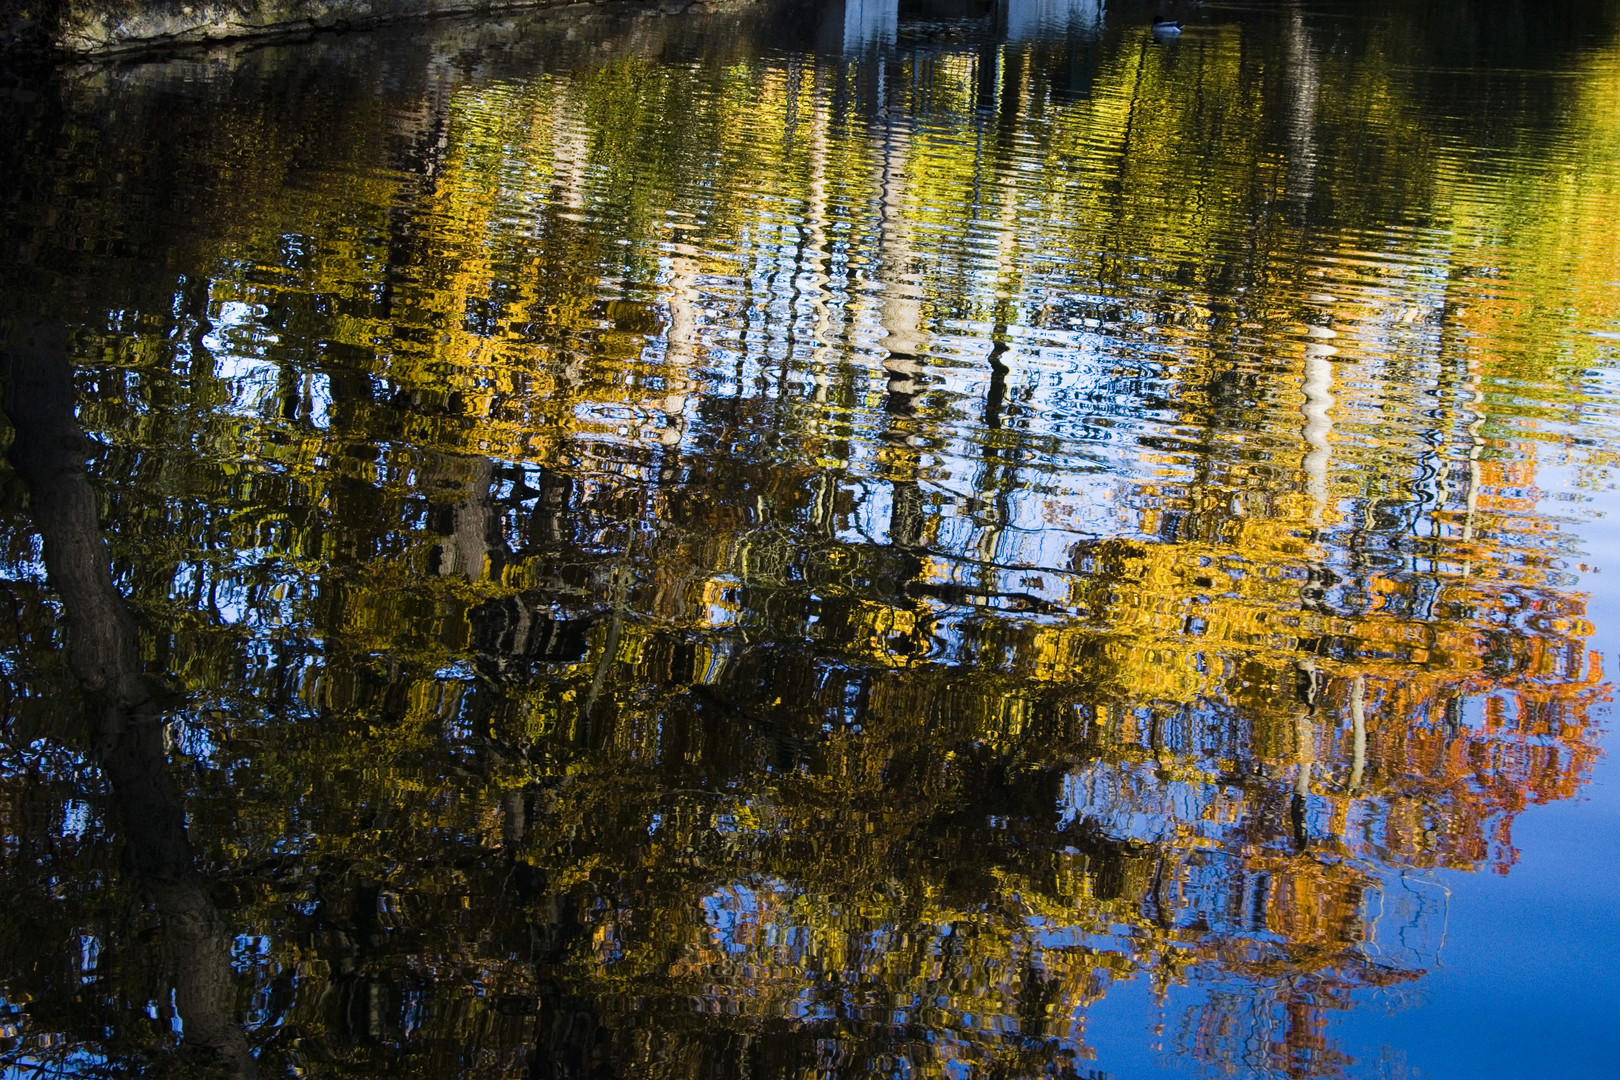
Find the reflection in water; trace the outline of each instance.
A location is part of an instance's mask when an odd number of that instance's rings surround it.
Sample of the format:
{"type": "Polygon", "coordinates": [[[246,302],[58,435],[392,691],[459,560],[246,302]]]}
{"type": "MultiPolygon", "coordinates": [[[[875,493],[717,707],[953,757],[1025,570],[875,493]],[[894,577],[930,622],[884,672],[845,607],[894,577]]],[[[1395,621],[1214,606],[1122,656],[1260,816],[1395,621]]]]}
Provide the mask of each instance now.
{"type": "Polygon", "coordinates": [[[822,34],[823,41],[833,46],[828,52],[857,55],[869,49],[892,46],[895,41],[898,23],[898,0],[844,0],[844,2],[825,5],[821,11],[829,29],[822,34]]]}
{"type": "Polygon", "coordinates": [[[1070,34],[1094,35],[1101,30],[1103,21],[1103,5],[1101,0],[1006,0],[1002,6],[1002,16],[1005,20],[1005,40],[1008,45],[1036,42],[1055,35],[1070,34]]]}
{"type": "Polygon", "coordinates": [[[109,573],[106,547],[98,529],[95,495],[84,472],[84,438],[74,419],[75,395],[62,330],[23,323],[16,330],[5,373],[14,437],[9,457],[18,477],[29,485],[30,507],[48,580],[60,600],[67,632],[68,665],[85,700],[86,741],[117,811],[129,884],[148,901],[158,922],[159,962],[172,989],[171,1003],[186,1025],[186,1048],[201,1051],[230,1076],[248,1076],[256,1072],[243,1033],[231,1014],[232,980],[228,931],[198,878],[186,832],[184,807],[166,772],[161,708],[142,676],[134,625],[109,573]]]}
{"type": "Polygon", "coordinates": [[[1519,54],[1559,74],[1424,76],[1455,44],[1415,13],[1366,5],[1353,23],[1286,9],[1233,21],[1202,12],[1175,43],[1154,42],[1142,18],[1085,4],[915,7],[856,5],[661,19],[618,8],[454,24],[16,81],[4,110],[7,376],[13,480],[5,489],[4,874],[13,917],[0,936],[0,1051],[13,1066],[94,1075],[173,1067],[246,1074],[1077,1076],[1092,1068],[1087,1011],[1122,982],[1145,982],[1165,1005],[1165,1062],[1311,1076],[1359,1069],[1327,1035],[1328,1014],[1396,994],[1437,963],[1446,927],[1440,869],[1510,871],[1516,814],[1577,792],[1596,757],[1595,705],[1607,692],[1573,574],[1575,499],[1608,464],[1613,349],[1620,54],[1601,18],[1575,21],[1593,40],[1518,39],[1519,54]]]}

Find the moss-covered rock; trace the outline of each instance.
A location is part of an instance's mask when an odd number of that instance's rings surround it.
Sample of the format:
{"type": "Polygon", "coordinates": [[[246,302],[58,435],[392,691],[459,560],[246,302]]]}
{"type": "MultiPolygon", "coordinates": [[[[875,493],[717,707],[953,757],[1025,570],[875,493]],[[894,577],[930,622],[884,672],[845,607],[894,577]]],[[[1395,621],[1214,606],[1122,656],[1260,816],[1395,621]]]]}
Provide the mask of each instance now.
{"type": "MultiPolygon", "coordinates": [[[[0,0],[0,41],[13,46],[30,45],[79,54],[94,54],[174,44],[187,44],[286,32],[358,28],[429,15],[460,14],[563,5],[580,0],[0,0]]],[[[738,4],[683,0],[658,5],[659,9],[701,10],[738,4]]]]}

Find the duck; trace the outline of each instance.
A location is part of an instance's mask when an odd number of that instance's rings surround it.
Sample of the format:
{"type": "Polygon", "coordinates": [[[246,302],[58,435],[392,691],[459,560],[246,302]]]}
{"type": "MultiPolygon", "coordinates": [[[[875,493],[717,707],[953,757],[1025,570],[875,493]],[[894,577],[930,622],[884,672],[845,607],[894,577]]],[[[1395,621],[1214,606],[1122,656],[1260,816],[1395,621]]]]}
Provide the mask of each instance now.
{"type": "Polygon", "coordinates": [[[1162,16],[1154,16],[1151,26],[1152,31],[1156,34],[1174,35],[1181,33],[1184,24],[1179,21],[1166,18],[1162,16]]]}

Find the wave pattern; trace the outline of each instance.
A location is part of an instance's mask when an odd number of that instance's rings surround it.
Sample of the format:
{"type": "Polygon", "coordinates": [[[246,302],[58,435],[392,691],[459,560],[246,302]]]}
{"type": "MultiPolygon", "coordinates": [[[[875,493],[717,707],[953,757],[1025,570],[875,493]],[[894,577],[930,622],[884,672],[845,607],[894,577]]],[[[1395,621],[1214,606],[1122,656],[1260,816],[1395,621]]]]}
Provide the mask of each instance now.
{"type": "Polygon", "coordinates": [[[1212,13],[1173,42],[1088,1],[915,13],[852,1],[805,13],[546,13],[132,69],[118,94],[92,80],[50,88],[59,106],[15,113],[23,152],[5,214],[13,326],[64,325],[102,532],[115,607],[127,605],[195,866],[213,899],[182,894],[200,938],[148,963],[175,899],[108,856],[108,838],[144,851],[121,764],[83,741],[83,626],[41,503],[6,502],[4,589],[12,604],[0,797],[9,890],[63,959],[49,975],[23,961],[31,942],[0,934],[0,1052],[10,1067],[97,1076],[201,1046],[229,1071],[502,1075],[1080,1076],[1090,1007],[1127,981],[1186,1007],[1168,1064],[1301,1077],[1354,1068],[1324,1034],[1327,1015],[1393,992],[1437,963],[1445,926],[1434,871],[1511,870],[1515,816],[1580,791],[1596,758],[1606,683],[1579,581],[1617,424],[1620,55],[1610,43],[1573,44],[1537,70],[1484,75],[1489,128],[1425,78],[1428,40],[1389,11],[1355,31],[1293,6],[1226,22],[1212,13]],[[231,999],[186,997],[217,951],[231,999]],[[1536,111],[1548,92],[1572,95],[1554,120],[1536,111]]]}

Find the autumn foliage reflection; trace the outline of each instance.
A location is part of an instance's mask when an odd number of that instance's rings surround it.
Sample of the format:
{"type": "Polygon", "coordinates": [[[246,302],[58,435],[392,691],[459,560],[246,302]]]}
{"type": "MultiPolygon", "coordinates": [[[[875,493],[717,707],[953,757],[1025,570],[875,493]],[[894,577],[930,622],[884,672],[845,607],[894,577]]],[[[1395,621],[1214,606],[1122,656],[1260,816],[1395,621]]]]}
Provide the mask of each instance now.
{"type": "MultiPolygon", "coordinates": [[[[671,22],[619,12],[538,16],[523,30],[449,25],[407,43],[376,35],[274,56],[136,70],[118,95],[82,80],[18,123],[28,148],[6,229],[31,256],[9,273],[14,305],[68,324],[114,580],[137,619],[145,675],[165,687],[170,763],[212,902],[234,931],[235,1011],[266,1074],[1078,1076],[1094,1067],[1086,1014],[1118,981],[1141,980],[1172,1004],[1155,1045],[1220,1069],[1335,1076],[1354,1065],[1329,1037],[1329,1015],[1409,985],[1435,962],[1446,919],[1438,869],[1510,871],[1517,814],[1578,792],[1597,754],[1595,706],[1608,692],[1574,576],[1572,536],[1537,486],[1545,463],[1602,465],[1574,436],[1603,346],[1580,330],[1617,320],[1611,244],[1564,241],[1612,227],[1593,193],[1468,172],[1401,70],[1399,25],[1376,21],[1347,53],[1296,12],[1212,26],[1170,49],[1081,5],[1065,35],[1019,43],[997,20],[904,24],[873,54],[787,53],[755,49],[770,13],[671,22]],[[1535,293],[1553,262],[1573,284],[1546,332],[1535,293]]],[[[8,1062],[87,1075],[218,1067],[189,1059],[155,904],[109,851],[122,836],[82,720],[87,691],[61,656],[64,599],[20,482],[6,488],[6,719],[0,813],[13,918],[0,933],[0,1045],[8,1062]]],[[[1560,147],[1577,159],[1614,136],[1620,55],[1592,53],[1560,147]]]]}

